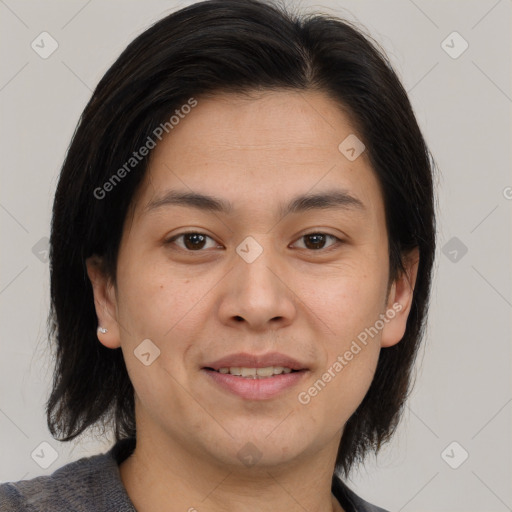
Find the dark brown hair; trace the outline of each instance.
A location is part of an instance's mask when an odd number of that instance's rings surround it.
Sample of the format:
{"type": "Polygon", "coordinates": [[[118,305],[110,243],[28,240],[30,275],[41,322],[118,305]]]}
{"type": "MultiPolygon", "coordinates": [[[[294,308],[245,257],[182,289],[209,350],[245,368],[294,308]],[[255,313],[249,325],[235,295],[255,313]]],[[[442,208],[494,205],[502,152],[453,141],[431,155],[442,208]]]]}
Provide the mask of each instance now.
{"type": "Polygon", "coordinates": [[[191,98],[218,92],[242,93],[257,90],[322,90],[350,114],[362,138],[383,193],[390,254],[390,280],[404,271],[403,255],[412,248],[420,248],[419,268],[405,335],[397,345],[382,349],[374,379],[362,402],[346,424],[337,455],[336,470],[345,473],[370,450],[377,451],[395,430],[410,388],[412,367],[424,331],[435,248],[435,227],[433,181],[434,166],[406,93],[383,52],[361,31],[345,21],[323,14],[297,15],[275,5],[255,0],[212,0],[191,5],[163,18],[135,39],[123,52],[99,83],[81,117],[62,168],[54,200],[50,246],[51,286],[50,337],[55,340],[56,356],[53,389],[47,403],[47,421],[53,436],[67,442],[94,425],[112,425],[117,439],[136,435],[133,390],[120,349],[110,350],[98,342],[96,334],[97,321],[92,292],[85,265],[86,258],[94,254],[104,257],[106,271],[115,283],[117,255],[126,215],[149,164],[147,155],[102,199],[94,193],[144,144],[158,126],[191,98]]]}

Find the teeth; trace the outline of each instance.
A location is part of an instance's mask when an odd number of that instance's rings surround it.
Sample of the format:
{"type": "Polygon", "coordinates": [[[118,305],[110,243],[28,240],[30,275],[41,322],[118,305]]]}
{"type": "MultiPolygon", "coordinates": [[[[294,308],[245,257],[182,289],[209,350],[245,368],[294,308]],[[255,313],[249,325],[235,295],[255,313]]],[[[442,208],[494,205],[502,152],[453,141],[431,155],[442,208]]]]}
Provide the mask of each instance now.
{"type": "Polygon", "coordinates": [[[261,377],[269,377],[273,375],[274,375],[274,367],[266,367],[264,368],[259,368],[256,370],[256,374],[261,377]]]}
{"type": "Polygon", "coordinates": [[[291,368],[276,366],[269,366],[271,367],[259,368],[237,367],[221,368],[217,371],[222,374],[228,374],[239,376],[246,378],[258,379],[259,378],[267,378],[275,375],[291,373],[291,368]]]}
{"type": "Polygon", "coordinates": [[[255,368],[248,368],[242,367],[241,369],[240,367],[242,377],[256,376],[257,372],[257,369],[255,368]]]}

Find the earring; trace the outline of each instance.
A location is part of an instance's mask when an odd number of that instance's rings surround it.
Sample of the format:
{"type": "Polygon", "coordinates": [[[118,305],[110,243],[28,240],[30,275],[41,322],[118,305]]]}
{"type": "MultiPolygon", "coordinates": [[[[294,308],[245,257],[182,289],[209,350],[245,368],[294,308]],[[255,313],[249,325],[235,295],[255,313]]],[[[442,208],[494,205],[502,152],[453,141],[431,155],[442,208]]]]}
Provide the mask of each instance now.
{"type": "Polygon", "coordinates": [[[104,334],[108,332],[108,329],[106,328],[104,328],[100,326],[98,327],[98,331],[104,334]]]}

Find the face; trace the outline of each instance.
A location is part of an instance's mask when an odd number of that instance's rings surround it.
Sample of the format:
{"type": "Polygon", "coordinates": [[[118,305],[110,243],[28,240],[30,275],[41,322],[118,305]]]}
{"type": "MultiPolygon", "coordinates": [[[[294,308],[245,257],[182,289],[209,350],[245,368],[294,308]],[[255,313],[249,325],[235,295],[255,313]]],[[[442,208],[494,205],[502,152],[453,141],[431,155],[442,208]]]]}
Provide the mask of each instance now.
{"type": "Polygon", "coordinates": [[[245,96],[223,95],[202,100],[154,149],[145,179],[133,200],[133,210],[127,217],[119,252],[115,287],[100,271],[93,257],[86,262],[94,291],[99,324],[108,328],[108,333],[98,333],[100,341],[109,348],[121,347],[136,396],[137,427],[175,444],[188,453],[221,464],[242,465],[248,455],[269,466],[301,461],[328,450],[334,460],[344,425],[361,402],[372,381],[381,348],[398,343],[404,334],[416,269],[389,284],[387,238],[383,198],[365,150],[354,160],[354,151],[339,143],[357,134],[349,119],[331,99],[319,92],[280,92],[245,96]],[[282,375],[278,366],[295,370],[282,375]],[[246,376],[226,374],[226,368],[246,376]]]}

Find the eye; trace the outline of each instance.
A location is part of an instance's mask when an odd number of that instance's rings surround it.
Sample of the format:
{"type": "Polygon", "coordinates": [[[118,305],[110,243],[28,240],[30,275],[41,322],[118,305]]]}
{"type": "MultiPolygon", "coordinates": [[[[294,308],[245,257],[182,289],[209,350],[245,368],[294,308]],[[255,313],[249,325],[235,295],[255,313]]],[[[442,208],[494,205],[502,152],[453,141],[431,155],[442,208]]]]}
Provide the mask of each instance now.
{"type": "Polygon", "coordinates": [[[325,245],[327,240],[331,239],[334,243],[327,247],[328,248],[343,242],[339,238],[333,235],[328,234],[319,232],[314,232],[303,235],[298,240],[304,240],[304,247],[299,247],[309,249],[316,251],[320,250],[325,249],[325,245]]]}
{"type": "MultiPolygon", "coordinates": [[[[187,232],[172,237],[166,241],[166,244],[175,244],[182,249],[189,252],[199,252],[204,249],[220,247],[210,236],[200,232],[187,232]],[[208,246],[208,240],[210,240],[210,246],[208,246]]],[[[318,232],[313,232],[300,236],[299,241],[304,240],[303,247],[298,248],[319,251],[326,248],[326,245],[329,240],[334,243],[327,245],[327,249],[343,242],[338,237],[326,233],[318,232]]]]}
{"type": "Polygon", "coordinates": [[[209,236],[203,233],[197,232],[189,232],[176,235],[166,241],[166,244],[176,243],[179,247],[185,250],[193,252],[193,251],[198,252],[202,250],[202,249],[216,247],[219,245],[209,236]],[[207,242],[208,238],[213,243],[208,247],[207,246],[207,242]],[[182,238],[182,243],[178,243],[176,242],[182,238]]]}

